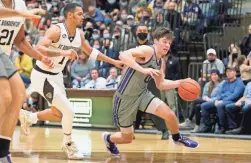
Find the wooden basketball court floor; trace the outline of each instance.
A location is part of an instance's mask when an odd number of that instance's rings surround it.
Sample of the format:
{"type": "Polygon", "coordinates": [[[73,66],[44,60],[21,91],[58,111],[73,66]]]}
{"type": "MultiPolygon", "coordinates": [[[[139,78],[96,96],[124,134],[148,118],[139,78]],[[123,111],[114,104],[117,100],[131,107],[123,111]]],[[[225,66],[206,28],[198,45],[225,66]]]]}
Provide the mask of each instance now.
{"type": "Polygon", "coordinates": [[[80,151],[84,154],[85,158],[84,160],[78,161],[68,160],[66,156],[61,149],[62,131],[60,128],[48,128],[32,127],[30,136],[25,136],[20,132],[20,128],[17,128],[13,137],[11,148],[13,163],[251,163],[251,140],[223,139],[213,138],[191,137],[200,143],[199,148],[193,150],[180,146],[175,145],[172,141],[171,136],[169,140],[160,140],[161,135],[155,134],[135,134],[136,139],[129,145],[119,145],[121,156],[118,158],[112,157],[107,153],[101,138],[102,131],[95,131],[79,129],[73,129],[73,138],[80,151]]]}

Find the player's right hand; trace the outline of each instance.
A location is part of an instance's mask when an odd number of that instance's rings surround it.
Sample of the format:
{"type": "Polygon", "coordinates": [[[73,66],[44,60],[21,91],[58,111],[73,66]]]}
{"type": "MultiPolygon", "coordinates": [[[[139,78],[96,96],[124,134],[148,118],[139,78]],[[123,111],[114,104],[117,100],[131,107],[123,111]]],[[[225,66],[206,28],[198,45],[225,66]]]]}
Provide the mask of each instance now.
{"type": "Polygon", "coordinates": [[[147,75],[151,75],[152,79],[153,78],[156,76],[157,76],[161,75],[161,71],[156,69],[148,68],[144,68],[143,71],[143,73],[147,75]]]}
{"type": "Polygon", "coordinates": [[[26,19],[31,19],[29,20],[36,19],[41,19],[41,16],[33,14],[32,12],[26,11],[24,12],[20,12],[20,16],[26,19]]]}
{"type": "Polygon", "coordinates": [[[53,68],[54,67],[54,63],[53,60],[48,57],[44,56],[42,56],[41,62],[42,62],[50,68],[53,68]]]}

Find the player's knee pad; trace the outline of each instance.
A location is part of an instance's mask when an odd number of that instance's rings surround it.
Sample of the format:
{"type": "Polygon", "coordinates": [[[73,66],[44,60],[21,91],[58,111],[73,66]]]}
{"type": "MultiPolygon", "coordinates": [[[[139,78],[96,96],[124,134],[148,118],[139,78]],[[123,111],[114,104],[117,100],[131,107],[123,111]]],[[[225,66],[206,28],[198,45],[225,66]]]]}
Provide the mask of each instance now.
{"type": "Polygon", "coordinates": [[[53,106],[54,106],[58,109],[60,110],[63,115],[63,117],[66,116],[73,118],[75,114],[75,113],[69,101],[64,95],[58,94],[56,95],[55,96],[52,102],[53,106]]]}

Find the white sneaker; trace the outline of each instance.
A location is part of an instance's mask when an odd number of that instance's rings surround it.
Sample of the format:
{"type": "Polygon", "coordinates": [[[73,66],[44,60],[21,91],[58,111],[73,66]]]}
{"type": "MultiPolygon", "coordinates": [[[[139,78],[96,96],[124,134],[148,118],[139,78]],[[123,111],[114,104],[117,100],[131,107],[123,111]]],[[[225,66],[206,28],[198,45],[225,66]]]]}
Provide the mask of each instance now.
{"type": "Polygon", "coordinates": [[[30,133],[30,127],[32,124],[31,113],[25,110],[21,109],[20,111],[19,118],[21,125],[21,129],[25,135],[29,135],[30,133]]]}
{"type": "Polygon", "coordinates": [[[200,126],[199,125],[195,125],[194,129],[190,131],[192,132],[190,133],[198,133],[200,129],[200,126]]]}
{"type": "Polygon", "coordinates": [[[72,141],[69,142],[64,144],[63,144],[62,148],[65,153],[67,154],[68,158],[68,159],[73,160],[80,160],[84,159],[84,158],[83,154],[79,152],[74,142],[72,141]]]}
{"type": "Polygon", "coordinates": [[[182,128],[193,128],[194,127],[192,123],[193,122],[188,119],[186,119],[183,123],[179,124],[179,127],[182,128]]]}

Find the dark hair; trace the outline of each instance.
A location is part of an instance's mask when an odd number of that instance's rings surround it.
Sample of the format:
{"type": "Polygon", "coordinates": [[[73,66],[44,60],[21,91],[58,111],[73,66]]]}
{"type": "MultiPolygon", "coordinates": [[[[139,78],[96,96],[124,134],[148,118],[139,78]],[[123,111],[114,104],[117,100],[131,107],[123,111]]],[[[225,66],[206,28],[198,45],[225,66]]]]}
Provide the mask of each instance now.
{"type": "Polygon", "coordinates": [[[147,25],[143,23],[139,23],[137,26],[137,31],[140,26],[147,27],[147,31],[148,29],[148,25],[147,25]]]}
{"type": "Polygon", "coordinates": [[[98,73],[99,75],[99,69],[97,68],[93,68],[90,70],[90,74],[93,70],[96,70],[98,73]]]}
{"type": "Polygon", "coordinates": [[[81,7],[82,6],[76,3],[71,3],[67,4],[64,8],[64,11],[63,11],[65,19],[67,17],[67,13],[69,12],[73,13],[77,7],[81,7]]]}
{"type": "Polygon", "coordinates": [[[77,52],[78,55],[84,54],[86,56],[85,59],[82,60],[84,64],[86,64],[89,58],[89,54],[88,56],[85,52],[80,49],[78,49],[77,52]]]}
{"type": "MultiPolygon", "coordinates": [[[[209,84],[208,91],[208,96],[211,96],[211,94],[214,88],[216,83],[215,83],[211,80],[209,84]]],[[[221,82],[222,81],[220,76],[217,72],[216,74],[217,74],[219,78],[218,77],[218,82],[221,82]]]]}
{"type": "Polygon", "coordinates": [[[238,66],[241,66],[244,62],[246,58],[246,56],[244,55],[242,55],[238,57],[238,66]]]}
{"type": "Polygon", "coordinates": [[[173,33],[169,28],[163,27],[159,27],[161,28],[158,28],[154,31],[152,35],[153,39],[155,39],[159,40],[161,38],[165,37],[171,40],[173,40],[173,36],[174,38],[173,33]]]}

